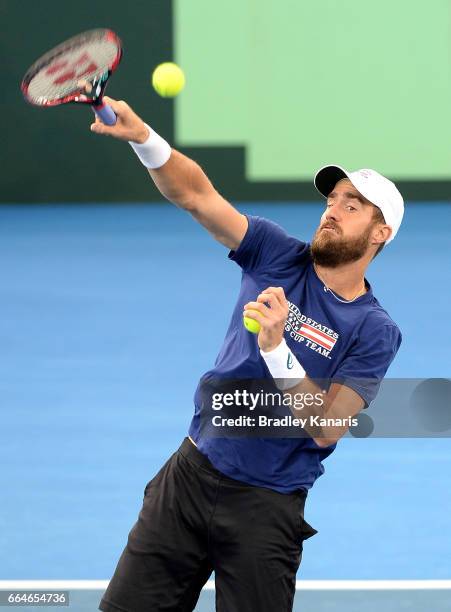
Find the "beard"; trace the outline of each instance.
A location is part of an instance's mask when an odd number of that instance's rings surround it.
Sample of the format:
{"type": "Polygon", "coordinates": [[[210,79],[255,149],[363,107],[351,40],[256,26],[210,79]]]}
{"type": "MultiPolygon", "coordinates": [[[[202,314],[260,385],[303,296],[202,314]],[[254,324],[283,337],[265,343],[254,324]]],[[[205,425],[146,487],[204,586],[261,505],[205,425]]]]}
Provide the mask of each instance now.
{"type": "Polygon", "coordinates": [[[322,226],[319,227],[315,233],[311,246],[311,252],[314,262],[318,265],[330,268],[335,268],[341,265],[357,261],[365,255],[368,249],[370,242],[370,236],[372,228],[372,223],[362,235],[355,238],[345,238],[339,233],[340,229],[333,225],[327,222],[327,226],[332,225],[336,231],[322,231],[322,226]]]}

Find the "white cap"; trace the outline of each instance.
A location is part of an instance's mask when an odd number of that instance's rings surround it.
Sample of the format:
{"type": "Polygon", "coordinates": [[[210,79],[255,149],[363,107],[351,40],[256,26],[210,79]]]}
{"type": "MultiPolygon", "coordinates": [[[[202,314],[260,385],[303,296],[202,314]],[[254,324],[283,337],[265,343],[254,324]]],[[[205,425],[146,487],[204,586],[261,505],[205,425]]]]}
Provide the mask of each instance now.
{"type": "Polygon", "coordinates": [[[361,169],[353,172],[349,172],[341,167],[336,165],[328,165],[320,169],[316,174],[314,180],[315,186],[320,193],[327,198],[339,180],[343,178],[348,178],[354,186],[364,197],[381,210],[387,225],[391,227],[392,231],[391,235],[387,242],[390,242],[396,235],[401,224],[404,212],[404,202],[400,193],[394,183],[375,171],[370,169],[361,169]]]}

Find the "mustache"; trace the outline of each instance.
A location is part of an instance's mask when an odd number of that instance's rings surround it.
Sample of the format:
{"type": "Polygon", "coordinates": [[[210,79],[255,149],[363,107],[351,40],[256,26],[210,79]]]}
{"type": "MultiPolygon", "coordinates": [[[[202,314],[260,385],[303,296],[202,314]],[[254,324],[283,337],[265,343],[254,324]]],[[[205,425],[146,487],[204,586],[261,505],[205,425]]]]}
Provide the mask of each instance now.
{"type": "Polygon", "coordinates": [[[335,224],[330,222],[327,222],[320,225],[319,230],[326,228],[334,230],[338,233],[341,233],[341,231],[339,227],[335,224]]]}

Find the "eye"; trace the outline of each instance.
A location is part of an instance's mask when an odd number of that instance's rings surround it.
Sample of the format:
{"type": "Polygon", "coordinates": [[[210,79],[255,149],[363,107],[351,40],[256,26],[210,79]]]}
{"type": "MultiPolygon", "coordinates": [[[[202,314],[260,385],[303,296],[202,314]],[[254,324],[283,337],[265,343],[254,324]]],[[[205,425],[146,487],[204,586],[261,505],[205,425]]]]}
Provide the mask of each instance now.
{"type": "Polygon", "coordinates": [[[347,207],[346,207],[348,210],[352,212],[356,210],[356,208],[351,205],[347,205],[347,207]]]}

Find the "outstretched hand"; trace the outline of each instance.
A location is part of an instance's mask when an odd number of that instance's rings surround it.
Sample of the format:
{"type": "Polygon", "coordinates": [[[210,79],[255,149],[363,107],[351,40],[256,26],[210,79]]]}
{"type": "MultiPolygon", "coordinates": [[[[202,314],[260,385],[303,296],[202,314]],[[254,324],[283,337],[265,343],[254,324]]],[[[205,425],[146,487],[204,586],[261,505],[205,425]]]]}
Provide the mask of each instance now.
{"type": "Polygon", "coordinates": [[[107,96],[103,96],[103,102],[112,108],[117,117],[117,123],[113,126],[108,126],[102,123],[100,119],[96,116],[95,122],[90,125],[90,130],[98,134],[109,135],[121,140],[134,142],[141,144],[146,141],[149,135],[149,131],[143,121],[131,108],[126,102],[115,100],[107,96]]]}

